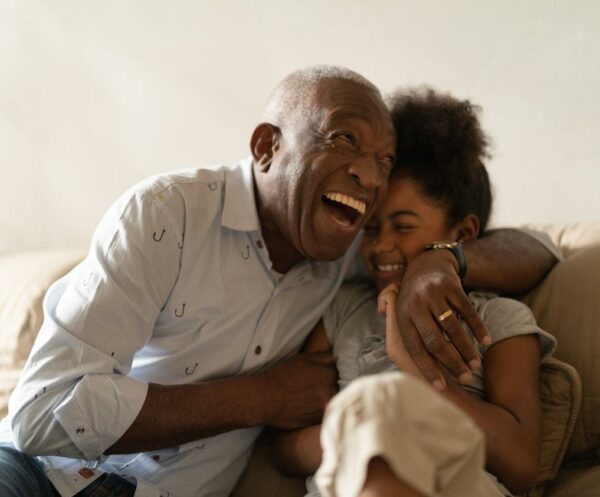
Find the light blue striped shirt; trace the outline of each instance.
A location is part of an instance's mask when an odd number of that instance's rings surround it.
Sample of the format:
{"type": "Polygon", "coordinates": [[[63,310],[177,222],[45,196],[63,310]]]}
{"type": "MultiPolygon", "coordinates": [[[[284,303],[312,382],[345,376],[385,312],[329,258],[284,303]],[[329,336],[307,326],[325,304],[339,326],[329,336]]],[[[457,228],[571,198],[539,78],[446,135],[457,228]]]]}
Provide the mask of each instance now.
{"type": "Polygon", "coordinates": [[[101,455],[122,436],[135,419],[145,401],[148,383],[178,384],[251,373],[294,354],[333,298],[346,273],[356,272],[358,239],[344,257],[331,263],[303,261],[281,278],[273,271],[262,236],[254,198],[252,163],[249,159],[235,165],[183,171],[151,178],[126,192],[105,215],[95,233],[88,256],[78,267],[51,287],[44,302],[45,320],[18,386],[10,399],[10,415],[15,441],[28,452],[53,455],[41,458],[48,475],[63,497],[71,497],[105,470],[137,479],[136,496],[227,496],[245,465],[259,428],[237,430],[169,449],[122,456],[101,455]]]}

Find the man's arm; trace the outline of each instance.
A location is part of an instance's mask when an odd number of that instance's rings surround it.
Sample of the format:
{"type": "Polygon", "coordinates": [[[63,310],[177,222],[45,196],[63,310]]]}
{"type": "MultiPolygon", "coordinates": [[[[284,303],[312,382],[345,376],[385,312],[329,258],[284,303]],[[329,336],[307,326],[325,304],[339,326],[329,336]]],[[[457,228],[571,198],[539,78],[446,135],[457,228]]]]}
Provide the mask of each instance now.
{"type": "Polygon", "coordinates": [[[300,354],[287,361],[256,375],[204,382],[196,384],[166,386],[153,384],[149,385],[148,393],[142,408],[134,422],[120,439],[104,453],[108,454],[142,452],[175,446],[191,441],[240,428],[267,425],[289,430],[316,423],[321,420],[326,403],[335,393],[336,374],[333,360],[330,354],[300,354]]]}
{"type": "Polygon", "coordinates": [[[239,427],[269,424],[290,429],[318,422],[325,403],[335,390],[335,369],[331,360],[312,356],[294,359],[248,379],[240,378],[191,384],[180,376],[177,385],[154,385],[129,375],[134,357],[152,338],[157,321],[180,275],[182,233],[181,218],[174,213],[185,211],[179,196],[161,192],[162,197],[144,189],[124,197],[105,216],[96,231],[89,255],[69,276],[53,285],[45,300],[45,319],[18,387],[11,398],[10,415],[14,441],[19,449],[33,455],[54,455],[93,460],[108,452],[128,452],[169,447],[239,427]]]}
{"type": "MultiPolygon", "coordinates": [[[[482,343],[486,343],[489,334],[466,295],[457,273],[458,264],[453,254],[447,250],[426,251],[414,259],[408,266],[397,301],[398,323],[408,352],[424,376],[438,389],[445,389],[446,382],[438,363],[443,365],[453,377],[468,381],[470,368],[474,369],[480,366],[475,349],[459,320],[465,320],[474,335],[482,343]],[[439,319],[449,310],[454,311],[449,317],[439,319]],[[446,341],[442,331],[450,338],[451,342],[446,341]]],[[[509,229],[503,229],[491,232],[483,238],[465,243],[464,247],[467,263],[465,286],[492,289],[503,293],[523,293],[541,280],[558,260],[552,251],[535,238],[522,231],[509,229]]]]}
{"type": "Polygon", "coordinates": [[[515,295],[525,293],[539,283],[558,261],[557,256],[550,250],[552,246],[546,246],[537,239],[523,231],[512,229],[499,229],[491,231],[483,237],[476,240],[465,242],[463,246],[467,261],[467,271],[464,282],[465,287],[481,289],[490,289],[503,294],[515,295]]]}

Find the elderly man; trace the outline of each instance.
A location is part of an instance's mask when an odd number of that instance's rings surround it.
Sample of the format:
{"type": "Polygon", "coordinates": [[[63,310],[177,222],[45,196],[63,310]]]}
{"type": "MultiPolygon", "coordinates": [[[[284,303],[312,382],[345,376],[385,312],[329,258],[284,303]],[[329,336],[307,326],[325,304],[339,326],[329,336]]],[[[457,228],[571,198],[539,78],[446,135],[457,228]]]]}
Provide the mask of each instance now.
{"type": "MultiPolygon", "coordinates": [[[[9,409],[12,433],[0,450],[0,490],[3,497],[42,495],[227,496],[241,472],[262,425],[292,429],[319,421],[325,404],[335,391],[335,370],[330,356],[295,354],[344,279],[357,274],[356,239],[362,226],[383,195],[394,158],[394,133],[388,112],[376,87],[357,74],[343,68],[318,67],[292,73],[277,87],[268,104],[263,123],[257,126],[251,137],[252,158],[231,166],[187,170],[152,178],[128,191],[107,213],[96,230],[89,255],[76,269],[53,285],[45,300],[45,320],[9,409]]],[[[405,315],[406,341],[429,380],[439,380],[438,360],[457,376],[464,374],[475,353],[465,336],[455,335],[455,348],[445,343],[433,317],[450,305],[464,317],[481,340],[487,332],[467,303],[457,273],[460,265],[449,250],[426,253],[428,264],[415,263],[406,277],[399,305],[405,315]]],[[[517,232],[502,232],[464,247],[469,268],[465,277],[469,285],[522,291],[536,283],[555,262],[554,256],[532,238],[517,232]]]]}

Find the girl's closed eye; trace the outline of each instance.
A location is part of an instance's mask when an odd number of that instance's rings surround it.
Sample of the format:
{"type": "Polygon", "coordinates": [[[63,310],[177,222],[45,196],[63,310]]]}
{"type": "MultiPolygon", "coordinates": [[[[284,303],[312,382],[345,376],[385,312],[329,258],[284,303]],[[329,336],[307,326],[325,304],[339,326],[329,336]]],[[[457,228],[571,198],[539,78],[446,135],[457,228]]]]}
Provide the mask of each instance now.
{"type": "Polygon", "coordinates": [[[396,223],[393,225],[393,229],[397,232],[407,232],[412,230],[416,228],[416,226],[412,224],[408,223],[396,223]]]}

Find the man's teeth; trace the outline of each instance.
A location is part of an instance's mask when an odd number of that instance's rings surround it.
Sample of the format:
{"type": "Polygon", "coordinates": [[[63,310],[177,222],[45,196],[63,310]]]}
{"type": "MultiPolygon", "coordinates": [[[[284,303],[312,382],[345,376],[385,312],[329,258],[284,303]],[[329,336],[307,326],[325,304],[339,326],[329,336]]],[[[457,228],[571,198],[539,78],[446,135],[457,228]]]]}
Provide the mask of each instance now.
{"type": "Polygon", "coordinates": [[[325,196],[329,199],[333,201],[341,203],[350,207],[356,210],[362,215],[366,212],[366,203],[362,201],[358,200],[346,195],[339,193],[326,193],[325,196]]]}
{"type": "Polygon", "coordinates": [[[400,270],[402,268],[402,264],[387,264],[383,265],[378,265],[376,266],[378,271],[388,271],[386,272],[396,271],[400,270]]]}

